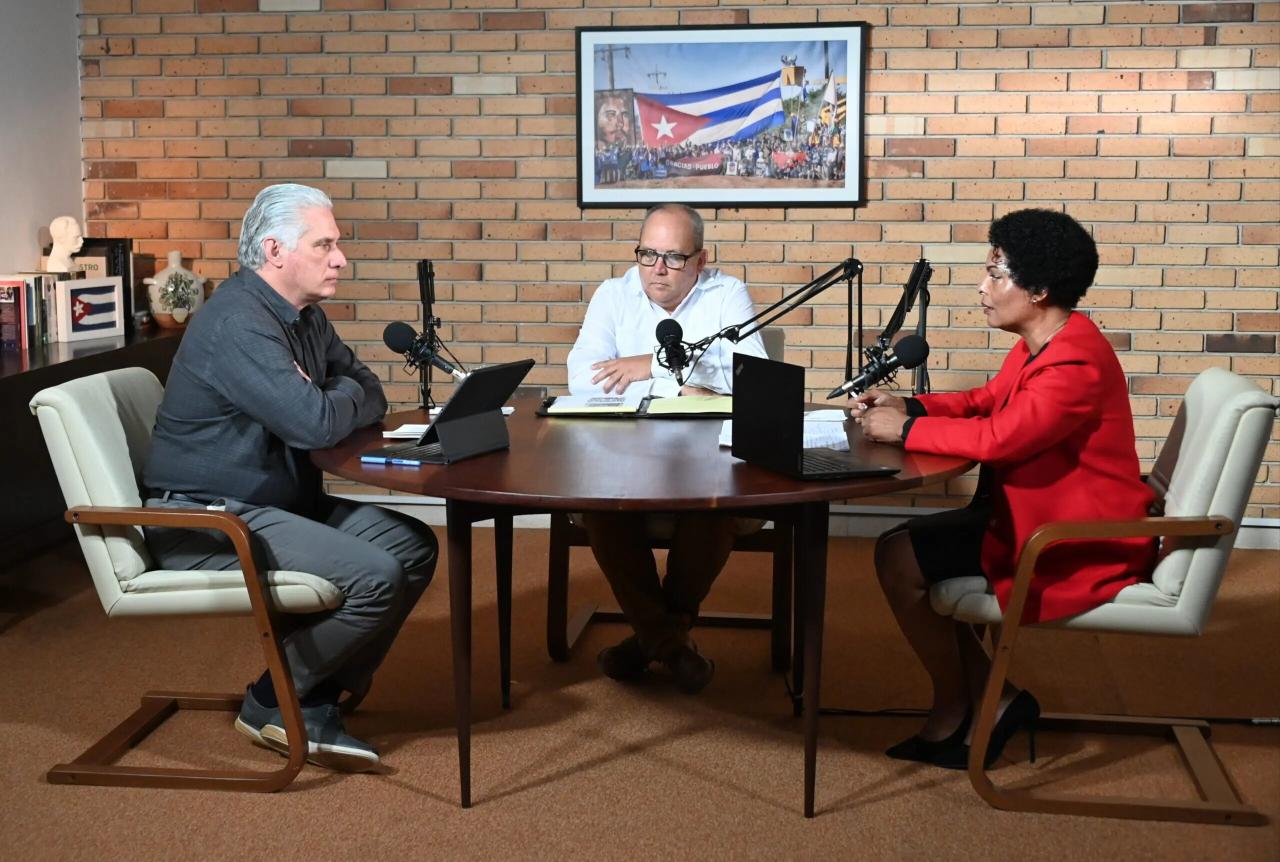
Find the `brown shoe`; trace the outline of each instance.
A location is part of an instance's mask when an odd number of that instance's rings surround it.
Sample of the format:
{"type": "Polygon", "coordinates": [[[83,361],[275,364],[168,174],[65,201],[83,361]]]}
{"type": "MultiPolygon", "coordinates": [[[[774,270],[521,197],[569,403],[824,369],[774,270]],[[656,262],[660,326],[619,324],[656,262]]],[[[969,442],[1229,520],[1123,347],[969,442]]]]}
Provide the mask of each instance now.
{"type": "Polygon", "coordinates": [[[714,675],[715,665],[712,660],[699,654],[692,642],[679,646],[671,655],[663,659],[663,663],[674,675],[677,687],[682,692],[688,694],[696,694],[706,687],[714,675]]]}
{"type": "Polygon", "coordinates": [[[619,681],[630,681],[638,679],[645,674],[650,663],[650,659],[643,649],[637,636],[633,634],[614,646],[605,648],[598,654],[597,663],[601,671],[610,678],[619,681]]]}

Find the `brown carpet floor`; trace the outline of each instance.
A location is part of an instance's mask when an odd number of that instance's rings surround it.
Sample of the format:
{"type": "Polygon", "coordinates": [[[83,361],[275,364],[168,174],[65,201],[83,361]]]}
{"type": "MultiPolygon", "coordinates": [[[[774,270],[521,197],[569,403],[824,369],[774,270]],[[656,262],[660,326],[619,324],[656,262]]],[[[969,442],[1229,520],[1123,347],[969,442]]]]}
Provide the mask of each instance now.
{"type": "MultiPolygon", "coordinates": [[[[964,775],[887,760],[881,750],[916,729],[914,718],[822,718],[815,820],[802,818],[802,737],[779,675],[770,672],[765,632],[702,629],[697,640],[719,665],[715,681],[698,697],[681,696],[662,675],[629,687],[599,677],[593,656],[625,633],[619,626],[594,626],[566,665],[551,663],[544,647],[546,532],[517,530],[512,710],[500,708],[490,536],[477,532],[472,810],[459,809],[445,569],[412,616],[365,704],[348,725],[383,751],[386,775],[336,775],[308,766],[289,789],[273,795],[52,786],[42,778],[48,766],[74,757],[134,708],[147,688],[238,691],[261,667],[246,619],[106,620],[73,546],[0,574],[0,763],[0,858],[8,860],[349,859],[1070,859],[1280,859],[1280,728],[1221,725],[1213,730],[1217,750],[1245,799],[1268,814],[1270,826],[1243,828],[1012,814],[991,810],[972,792],[964,775]]],[[[1237,551],[1206,636],[1186,640],[1026,632],[1014,676],[1050,710],[1229,716],[1280,715],[1280,554],[1237,551]]],[[[925,706],[928,683],[896,631],[870,574],[870,540],[833,539],[822,696],[825,707],[925,706]]],[[[1014,740],[996,777],[1001,781],[1093,792],[1195,794],[1174,749],[1157,741],[1049,734],[1041,737],[1037,764],[1026,764],[1025,737],[1014,740]]],[[[279,761],[235,735],[225,714],[184,713],[147,740],[125,762],[176,765],[272,766],[279,761]]],[[[768,604],[768,558],[739,553],[715,588],[708,609],[765,612],[768,604]]],[[[608,595],[587,550],[574,550],[571,587],[577,599],[608,595]]]]}

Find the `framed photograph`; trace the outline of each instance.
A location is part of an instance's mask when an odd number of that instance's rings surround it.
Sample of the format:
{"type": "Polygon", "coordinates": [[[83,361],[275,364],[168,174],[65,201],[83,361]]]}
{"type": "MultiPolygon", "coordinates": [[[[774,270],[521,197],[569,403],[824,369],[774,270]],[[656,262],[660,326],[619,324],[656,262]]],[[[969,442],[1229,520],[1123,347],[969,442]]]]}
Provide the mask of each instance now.
{"type": "Polygon", "coordinates": [[[95,278],[116,276],[122,279],[124,290],[124,315],[126,330],[131,331],[136,286],[134,279],[131,240],[126,238],[101,238],[85,237],[82,247],[73,257],[73,263],[81,263],[85,278],[95,278]],[[105,271],[94,271],[99,268],[105,259],[105,271]]]}
{"type": "Polygon", "coordinates": [[[581,207],[638,207],[673,201],[704,207],[848,206],[865,201],[862,138],[866,24],[814,24],[796,25],[581,28],[577,30],[578,111],[578,202],[581,207]]]}
{"type": "Polygon", "coordinates": [[[123,279],[118,276],[102,278],[65,280],[56,282],[56,307],[58,340],[66,342],[120,336],[125,332],[125,315],[123,279]]]}

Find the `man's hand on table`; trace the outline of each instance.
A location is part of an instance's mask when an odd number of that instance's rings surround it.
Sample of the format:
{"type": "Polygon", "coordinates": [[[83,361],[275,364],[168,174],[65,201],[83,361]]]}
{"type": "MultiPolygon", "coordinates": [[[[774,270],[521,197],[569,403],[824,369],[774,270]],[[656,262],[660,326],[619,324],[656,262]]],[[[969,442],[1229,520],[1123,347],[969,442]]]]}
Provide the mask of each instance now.
{"type": "Polygon", "coordinates": [[[592,379],[592,383],[600,383],[605,394],[623,394],[630,383],[650,378],[652,356],[648,354],[601,361],[593,364],[592,369],[596,372],[592,379]]]}

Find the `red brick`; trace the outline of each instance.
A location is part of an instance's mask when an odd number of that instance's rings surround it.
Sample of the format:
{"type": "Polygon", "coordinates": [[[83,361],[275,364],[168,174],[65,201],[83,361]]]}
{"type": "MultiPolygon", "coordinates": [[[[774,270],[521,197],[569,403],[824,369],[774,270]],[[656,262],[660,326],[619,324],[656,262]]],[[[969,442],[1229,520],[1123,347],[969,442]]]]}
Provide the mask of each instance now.
{"type": "Polygon", "coordinates": [[[87,179],[134,179],[137,175],[137,163],[122,161],[97,161],[88,163],[87,179]]]}
{"type": "Polygon", "coordinates": [[[482,14],[481,30],[545,30],[547,25],[545,12],[487,12],[482,14]]]}
{"type": "Polygon", "coordinates": [[[108,182],[106,186],[107,198],[112,199],[131,199],[166,198],[166,185],[162,182],[108,182]]]}
{"type": "Polygon", "coordinates": [[[325,138],[316,140],[296,139],[288,141],[288,156],[295,157],[317,158],[322,157],[348,157],[352,155],[353,145],[350,139],[325,138]]]}
{"type": "Polygon", "coordinates": [[[915,156],[944,157],[950,157],[955,155],[956,144],[954,139],[940,138],[891,138],[886,141],[885,148],[885,156],[889,158],[915,156]]]}
{"type": "Polygon", "coordinates": [[[1231,22],[1248,22],[1254,20],[1255,3],[1242,3],[1217,2],[1213,3],[1199,3],[1180,6],[1182,23],[1187,24],[1231,22]]]}
{"type": "Polygon", "coordinates": [[[340,98],[316,98],[312,99],[300,98],[290,100],[290,113],[294,116],[346,116],[351,114],[352,109],[351,100],[340,98]]]}
{"type": "Polygon", "coordinates": [[[255,13],[259,11],[258,0],[197,0],[197,6],[196,11],[200,13],[255,13]]]}
{"type": "Polygon", "coordinates": [[[164,117],[164,102],[160,100],[108,100],[103,103],[105,117],[116,118],[164,117]]]}
{"type": "Polygon", "coordinates": [[[454,160],[453,165],[453,176],[463,178],[512,178],[516,176],[516,163],[512,160],[500,160],[489,159],[485,160],[454,160]]]}
{"type": "Polygon", "coordinates": [[[452,81],[451,77],[435,76],[415,76],[413,77],[397,77],[389,78],[387,82],[388,86],[387,92],[393,95],[452,95],[452,81]]]}

